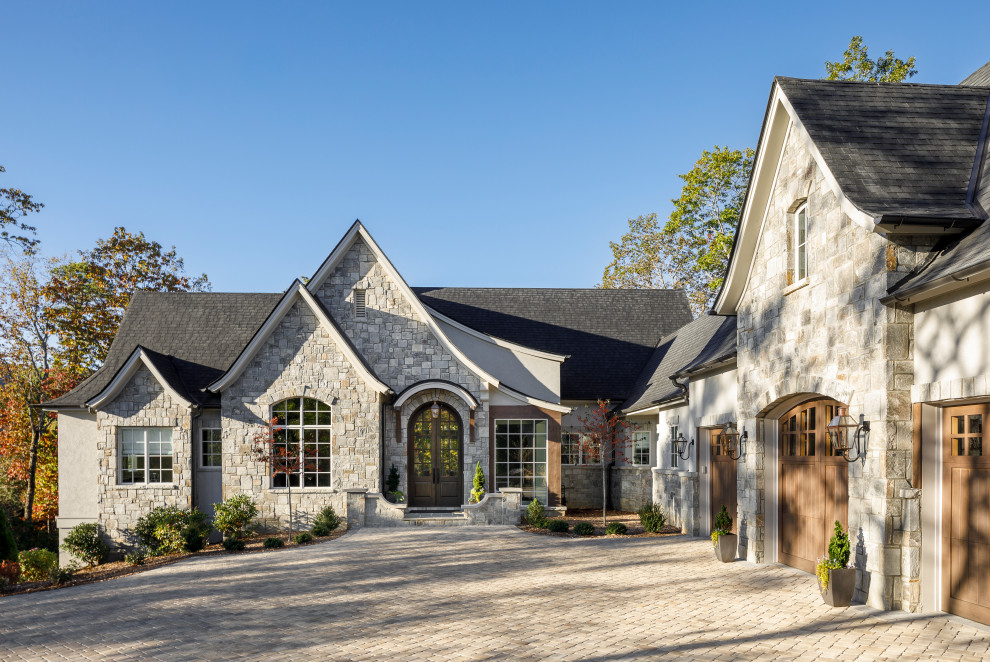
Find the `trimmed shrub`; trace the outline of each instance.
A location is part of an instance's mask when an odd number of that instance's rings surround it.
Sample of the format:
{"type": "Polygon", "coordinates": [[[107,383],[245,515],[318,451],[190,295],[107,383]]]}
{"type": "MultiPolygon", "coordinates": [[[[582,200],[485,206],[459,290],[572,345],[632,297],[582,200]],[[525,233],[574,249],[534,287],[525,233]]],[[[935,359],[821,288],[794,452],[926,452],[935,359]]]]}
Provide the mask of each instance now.
{"type": "Polygon", "coordinates": [[[18,549],[13,532],[8,521],[6,511],[0,506],[0,562],[5,561],[16,562],[18,557],[18,549]]]}
{"type": "Polygon", "coordinates": [[[585,536],[589,536],[594,534],[594,527],[591,523],[587,522],[579,522],[573,526],[573,532],[578,535],[585,536]]]}
{"type": "Polygon", "coordinates": [[[835,521],[834,526],[834,531],[829,543],[828,550],[828,557],[832,560],[837,563],[840,568],[848,565],[851,554],[850,542],[848,533],[844,531],[840,521],[835,521]]]}
{"type": "Polygon", "coordinates": [[[258,515],[258,509],[253,499],[246,495],[242,494],[229,497],[222,502],[214,505],[213,527],[225,537],[230,536],[240,537],[252,519],[258,515]]]}
{"type": "Polygon", "coordinates": [[[397,467],[392,463],[386,482],[387,484],[387,492],[392,493],[398,491],[400,479],[399,473],[397,467]]]}
{"type": "Polygon", "coordinates": [[[532,526],[545,529],[547,520],[545,516],[545,512],[543,504],[537,499],[533,499],[527,508],[526,521],[532,526]]]}
{"type": "Polygon", "coordinates": [[[204,546],[206,537],[211,528],[206,522],[206,514],[195,508],[188,510],[181,509],[174,506],[159,506],[139,519],[133,531],[142,543],[153,555],[157,555],[185,551],[199,551],[204,546]]]}
{"type": "Polygon", "coordinates": [[[15,584],[20,580],[21,572],[20,565],[15,561],[2,560],[4,561],[0,561],[0,588],[11,584],[15,584]]]}
{"type": "Polygon", "coordinates": [[[732,520],[728,513],[726,505],[722,505],[720,511],[715,515],[711,537],[713,544],[717,544],[720,537],[731,533],[732,520]]]}
{"type": "Polygon", "coordinates": [[[35,548],[35,549],[20,552],[18,560],[21,570],[21,580],[27,582],[48,580],[52,574],[53,571],[58,569],[58,558],[57,554],[48,550],[35,548]]]}
{"type": "Polygon", "coordinates": [[[304,532],[296,535],[293,539],[295,543],[300,544],[305,544],[310,542],[313,540],[313,536],[310,533],[304,532]]]}
{"type": "Polygon", "coordinates": [[[320,537],[327,536],[341,524],[341,519],[335,512],[331,505],[326,505],[314,519],[314,525],[312,529],[312,535],[320,537]]]}
{"type": "Polygon", "coordinates": [[[666,516],[660,504],[651,502],[639,510],[638,514],[641,524],[647,532],[654,533],[658,533],[662,527],[666,525],[666,516]]]}
{"type": "Polygon", "coordinates": [[[72,578],[76,572],[78,568],[75,564],[70,564],[69,566],[63,567],[59,567],[56,565],[51,571],[47,579],[55,585],[60,586],[72,578]]]}
{"type": "Polygon", "coordinates": [[[222,545],[227,551],[243,551],[245,548],[245,542],[240,538],[234,537],[223,538],[222,545]]]}
{"type": "Polygon", "coordinates": [[[473,488],[470,494],[470,503],[479,503],[484,497],[486,493],[484,486],[485,484],[485,475],[478,461],[473,479],[473,488]]]}
{"type": "Polygon", "coordinates": [[[104,561],[109,551],[109,547],[101,536],[98,523],[84,523],[74,526],[66,536],[61,548],[88,566],[96,565],[104,561]]]}
{"type": "Polygon", "coordinates": [[[283,539],[276,537],[270,537],[266,538],[263,544],[264,548],[269,549],[274,549],[281,548],[285,546],[285,542],[283,539]]]}
{"type": "Polygon", "coordinates": [[[560,519],[550,519],[548,523],[547,527],[549,531],[557,533],[566,533],[570,527],[567,521],[560,519]]]}
{"type": "Polygon", "coordinates": [[[613,522],[606,525],[605,531],[606,535],[624,535],[627,533],[627,529],[626,525],[620,522],[613,522]]]}
{"type": "Polygon", "coordinates": [[[132,566],[142,565],[146,559],[146,554],[141,550],[139,550],[134,552],[126,554],[124,558],[125,562],[132,566]]]}

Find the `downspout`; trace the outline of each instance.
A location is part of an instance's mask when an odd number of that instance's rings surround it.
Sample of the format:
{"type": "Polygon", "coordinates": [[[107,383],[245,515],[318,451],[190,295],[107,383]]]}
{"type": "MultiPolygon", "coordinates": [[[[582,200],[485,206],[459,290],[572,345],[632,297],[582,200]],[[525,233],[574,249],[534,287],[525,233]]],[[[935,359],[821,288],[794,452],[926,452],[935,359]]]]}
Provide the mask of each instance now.
{"type": "Polygon", "coordinates": [[[191,483],[190,496],[191,503],[189,505],[190,510],[195,507],[197,503],[198,477],[195,470],[197,450],[196,445],[195,422],[202,414],[202,408],[197,405],[190,405],[190,452],[189,467],[191,483]]]}
{"type": "Polygon", "coordinates": [[[379,447],[379,453],[380,457],[379,462],[380,466],[378,491],[382,494],[385,495],[386,473],[385,462],[386,454],[385,450],[387,442],[386,419],[386,412],[391,400],[394,400],[394,395],[390,397],[389,395],[383,394],[381,399],[379,429],[380,438],[379,447]]]}

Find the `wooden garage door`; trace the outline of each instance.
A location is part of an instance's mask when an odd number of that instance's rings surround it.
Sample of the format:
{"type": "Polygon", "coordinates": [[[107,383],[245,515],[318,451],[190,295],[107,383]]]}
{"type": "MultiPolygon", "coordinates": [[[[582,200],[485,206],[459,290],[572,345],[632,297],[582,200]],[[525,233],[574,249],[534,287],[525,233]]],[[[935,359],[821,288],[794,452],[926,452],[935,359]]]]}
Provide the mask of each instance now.
{"type": "Polygon", "coordinates": [[[732,520],[732,533],[738,533],[737,510],[737,461],[732,459],[727,453],[720,437],[723,428],[700,430],[699,435],[704,433],[709,434],[711,453],[710,505],[712,528],[717,514],[721,509],[724,504],[732,520]]]}
{"type": "Polygon", "coordinates": [[[839,403],[833,400],[819,400],[805,403],[788,412],[781,420],[780,432],[778,548],[780,562],[813,573],[817,559],[825,553],[835,521],[840,521],[844,527],[848,527],[848,464],[842,457],[834,455],[826,435],[826,426],[835,415],[839,403]]]}
{"type": "Polygon", "coordinates": [[[990,457],[984,451],[984,429],[990,415],[990,403],[945,409],[943,416],[943,475],[942,574],[943,608],[948,611],[990,625],[990,457]]]}

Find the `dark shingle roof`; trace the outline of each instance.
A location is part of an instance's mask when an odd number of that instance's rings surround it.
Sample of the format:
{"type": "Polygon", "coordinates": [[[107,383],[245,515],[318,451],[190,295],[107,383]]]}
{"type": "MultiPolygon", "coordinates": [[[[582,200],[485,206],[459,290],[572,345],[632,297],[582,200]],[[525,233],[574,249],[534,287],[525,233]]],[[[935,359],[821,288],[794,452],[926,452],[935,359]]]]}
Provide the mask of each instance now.
{"type": "Polygon", "coordinates": [[[990,62],[988,62],[971,74],[960,83],[960,85],[983,87],[990,87],[990,62]]]}
{"type": "Polygon", "coordinates": [[[687,299],[681,290],[632,290],[513,288],[420,288],[413,288],[423,303],[442,314],[483,333],[539,350],[571,356],[561,365],[561,398],[567,400],[589,400],[598,398],[625,399],[643,365],[650,356],[659,337],[670,333],[692,320],[687,299]]]}
{"type": "Polygon", "coordinates": [[[990,89],[983,87],[811,80],[777,77],[777,82],[820,151],[843,191],[856,206],[875,217],[904,217],[922,219],[983,220],[966,205],[990,89]]]}
{"type": "Polygon", "coordinates": [[[990,221],[987,221],[964,237],[954,240],[914,274],[896,284],[890,291],[890,295],[896,297],[907,296],[951,280],[955,277],[962,278],[969,272],[990,267],[990,221]]]}
{"type": "Polygon", "coordinates": [[[670,379],[675,375],[699,370],[704,367],[732,357],[736,352],[736,317],[707,314],[661,339],[640,374],[627,400],[622,405],[622,412],[630,412],[646,408],[677,396],[683,392],[670,379]]]}
{"type": "Polygon", "coordinates": [[[244,293],[173,293],[137,292],[131,300],[103,367],[69,393],[45,404],[54,407],[79,407],[104,389],[138,346],[145,348],[148,355],[174,388],[195,403],[206,406],[215,406],[220,402],[217,395],[204,391],[205,387],[220,376],[233,362],[281,298],[281,293],[248,294],[244,293]]]}

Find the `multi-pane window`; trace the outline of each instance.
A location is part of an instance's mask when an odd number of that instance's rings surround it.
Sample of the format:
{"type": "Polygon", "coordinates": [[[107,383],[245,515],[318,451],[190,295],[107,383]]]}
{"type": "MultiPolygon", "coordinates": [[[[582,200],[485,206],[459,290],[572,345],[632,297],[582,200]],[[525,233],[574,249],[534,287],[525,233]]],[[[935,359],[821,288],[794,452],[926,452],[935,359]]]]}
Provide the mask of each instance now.
{"type": "Polygon", "coordinates": [[[222,464],[221,439],[221,428],[202,428],[200,436],[200,467],[206,469],[214,469],[221,468],[222,464]]]}
{"type": "Polygon", "coordinates": [[[808,223],[807,204],[800,207],[795,214],[794,252],[795,260],[794,264],[795,268],[796,278],[799,281],[807,277],[807,250],[806,252],[808,223]]]}
{"type": "Polygon", "coordinates": [[[168,428],[120,428],[120,467],[119,480],[120,484],[169,483],[173,482],[172,430],[168,428]]]}
{"type": "Polygon", "coordinates": [[[572,432],[563,432],[561,440],[561,465],[576,465],[581,464],[580,434],[572,432]]]}
{"type": "Polygon", "coordinates": [[[650,446],[651,436],[649,431],[637,431],[633,433],[633,449],[632,464],[646,466],[650,465],[650,446]]]}
{"type": "Polygon", "coordinates": [[[332,418],[330,406],[313,398],[293,398],[276,404],[271,410],[275,420],[271,468],[273,487],[331,487],[332,418]]]}
{"type": "Polygon", "coordinates": [[[951,416],[949,424],[951,455],[956,456],[983,456],[983,413],[971,413],[966,415],[951,416]]]}
{"type": "Polygon", "coordinates": [[[677,452],[677,449],[675,441],[679,433],[678,425],[669,426],[670,464],[670,468],[678,468],[680,458],[677,452]]]}
{"type": "Polygon", "coordinates": [[[496,419],[495,424],[495,480],[497,488],[507,487],[522,488],[522,500],[529,501],[535,498],[547,503],[547,439],[548,421],[544,419],[496,419]]]}

